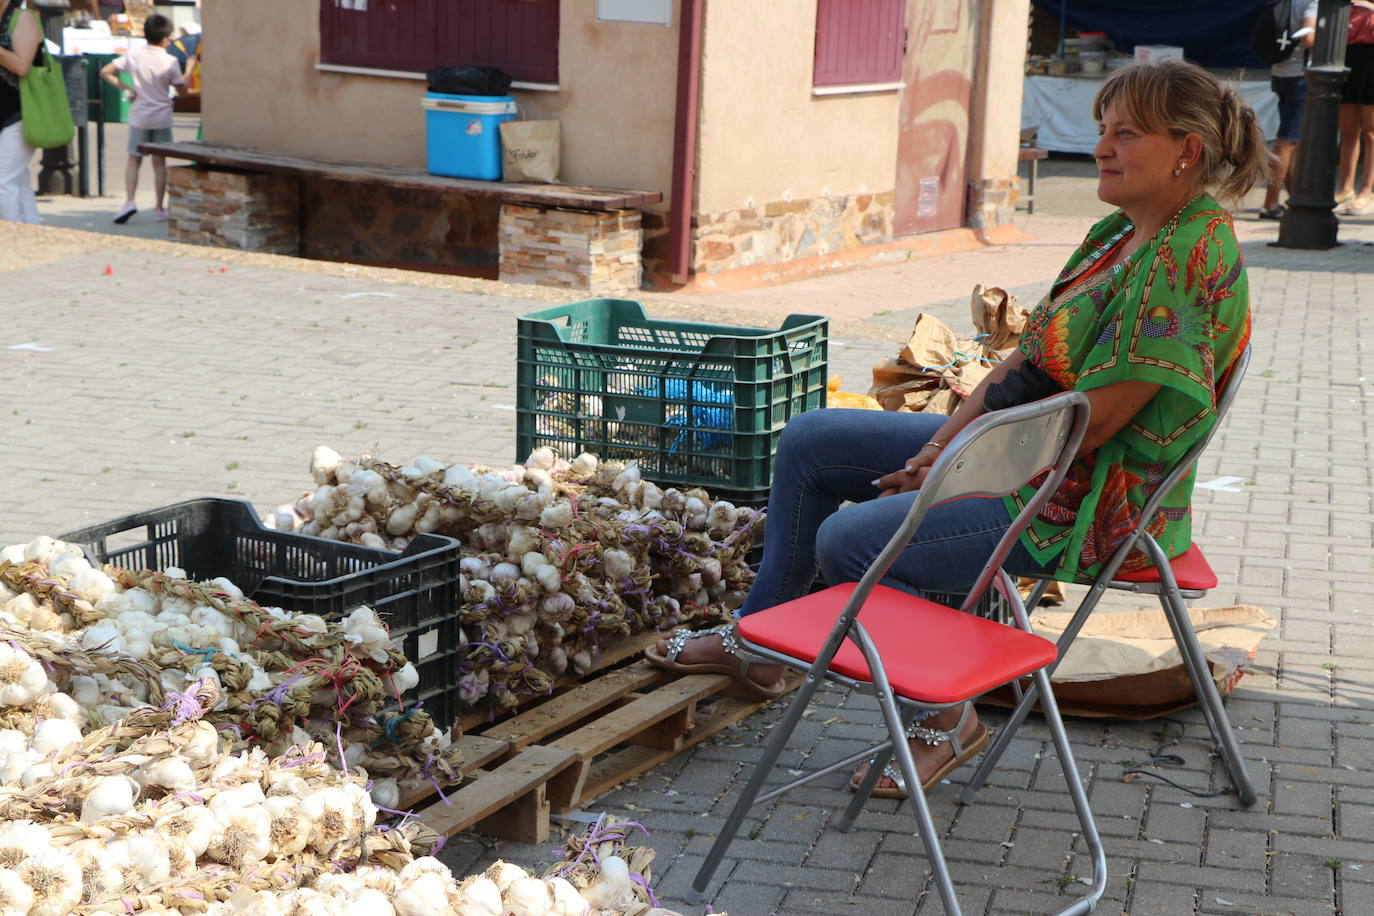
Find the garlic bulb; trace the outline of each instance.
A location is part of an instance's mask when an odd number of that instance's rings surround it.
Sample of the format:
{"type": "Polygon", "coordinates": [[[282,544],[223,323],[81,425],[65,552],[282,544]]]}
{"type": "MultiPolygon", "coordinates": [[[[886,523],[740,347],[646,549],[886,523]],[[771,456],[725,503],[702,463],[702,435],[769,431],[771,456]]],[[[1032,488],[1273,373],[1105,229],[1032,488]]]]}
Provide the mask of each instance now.
{"type": "Polygon", "coordinates": [[[65,853],[49,848],[27,856],[16,868],[17,875],[33,891],[34,899],[29,911],[30,916],[69,916],[80,902],[82,887],[82,875],[80,867],[73,858],[65,853]]]}
{"type": "Polygon", "coordinates": [[[513,882],[502,895],[503,906],[508,916],[546,916],[551,902],[548,889],[544,881],[538,878],[526,877],[513,882]]]}
{"type": "Polygon", "coordinates": [[[263,805],[270,821],[270,833],[275,853],[279,856],[297,853],[305,849],[310,839],[312,824],[301,811],[300,798],[292,796],[274,796],[267,798],[263,805]]]}
{"type": "Polygon", "coordinates": [[[48,678],[41,664],[27,653],[5,642],[0,642],[0,705],[19,706],[30,704],[48,687],[48,678]]]}
{"type": "Polygon", "coordinates": [[[204,854],[218,825],[218,821],[208,808],[198,805],[194,805],[158,818],[153,825],[157,834],[165,838],[168,844],[186,849],[193,857],[198,858],[204,854]]]}
{"type": "Polygon", "coordinates": [[[260,805],[251,805],[246,807],[228,808],[213,812],[216,822],[206,854],[216,861],[239,868],[250,866],[267,857],[272,851],[271,821],[265,808],[260,805]]]}
{"type": "Polygon", "coordinates": [[[127,814],[132,811],[140,786],[131,778],[125,775],[95,776],[92,781],[92,786],[83,800],[80,819],[84,823],[90,824],[106,816],[118,816],[127,814]]]}
{"type": "Polygon", "coordinates": [[[15,870],[8,868],[0,868],[0,916],[24,916],[30,912],[34,899],[34,892],[15,870]]]}
{"type": "Polygon", "coordinates": [[[8,822],[0,827],[0,868],[17,869],[20,863],[29,856],[52,848],[51,838],[46,828],[28,820],[8,822]]]}

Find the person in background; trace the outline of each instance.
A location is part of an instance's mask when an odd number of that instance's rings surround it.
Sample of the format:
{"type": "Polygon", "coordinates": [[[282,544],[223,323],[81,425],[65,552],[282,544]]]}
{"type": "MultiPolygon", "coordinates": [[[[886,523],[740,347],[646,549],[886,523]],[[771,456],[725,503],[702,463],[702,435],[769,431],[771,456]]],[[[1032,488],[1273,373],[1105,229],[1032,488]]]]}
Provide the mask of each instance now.
{"type": "Polygon", "coordinates": [[[1308,30],[1287,59],[1271,67],[1271,89],[1277,97],[1280,121],[1274,148],[1276,159],[1273,173],[1270,177],[1264,202],[1259,214],[1260,219],[1279,220],[1285,211],[1279,202],[1280,189],[1287,185],[1300,133],[1307,89],[1304,72],[1307,62],[1307,50],[1314,45],[1317,10],[1317,3],[1312,0],[1303,4],[1294,4],[1290,9],[1289,34],[1296,34],[1303,30],[1308,30]]]}
{"type": "MultiPolygon", "coordinates": [[[[148,46],[130,52],[112,61],[100,70],[102,79],[121,90],[126,89],[117,74],[127,72],[133,81],[128,119],[128,161],[126,167],[126,202],[113,219],[116,224],[123,224],[138,211],[135,201],[142,158],[139,147],[143,143],[170,142],[173,113],[171,90],[183,95],[187,90],[187,79],[179,62],[166,50],[175,26],[168,17],[156,13],[146,20],[143,31],[148,46]]],[[[166,187],[166,157],[153,155],[153,165],[157,220],[168,219],[164,206],[166,187]]],[[[188,63],[188,71],[195,65],[193,57],[188,63]]]]}
{"type": "Polygon", "coordinates": [[[39,223],[35,197],[29,172],[33,149],[24,139],[18,82],[37,60],[42,35],[34,16],[23,14],[23,0],[0,0],[3,10],[0,14],[0,220],[33,223],[39,223]]]}
{"type": "Polygon", "coordinates": [[[1340,212],[1349,215],[1362,215],[1374,213],[1374,4],[1365,0],[1352,0],[1345,60],[1349,72],[1343,85],[1340,109],[1340,163],[1341,185],[1335,197],[1336,204],[1347,204],[1340,212]],[[1364,173],[1360,188],[1355,188],[1361,145],[1364,153],[1364,173]]]}

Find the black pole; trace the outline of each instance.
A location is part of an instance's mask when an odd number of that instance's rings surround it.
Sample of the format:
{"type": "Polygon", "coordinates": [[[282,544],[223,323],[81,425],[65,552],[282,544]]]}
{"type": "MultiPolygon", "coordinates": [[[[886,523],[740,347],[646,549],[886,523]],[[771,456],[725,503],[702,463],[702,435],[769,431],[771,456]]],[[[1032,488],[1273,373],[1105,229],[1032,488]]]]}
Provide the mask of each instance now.
{"type": "MultiPolygon", "coordinates": [[[[37,181],[37,192],[42,196],[57,193],[54,188],[54,178],[60,174],[62,178],[62,193],[72,195],[74,188],[72,169],[68,146],[43,149],[40,172],[37,181]]],[[[70,8],[69,0],[32,0],[32,5],[38,10],[46,39],[50,40],[59,47],[59,57],[63,52],[63,31],[65,14],[70,8]]]]}
{"type": "Polygon", "coordinates": [[[1304,249],[1329,249],[1338,245],[1337,234],[1339,221],[1335,215],[1334,185],[1339,158],[1338,136],[1341,89],[1348,72],[1344,65],[1350,6],[1349,0],[1319,0],[1317,31],[1305,74],[1308,89],[1292,178],[1292,192],[1280,224],[1277,247],[1304,249]]]}

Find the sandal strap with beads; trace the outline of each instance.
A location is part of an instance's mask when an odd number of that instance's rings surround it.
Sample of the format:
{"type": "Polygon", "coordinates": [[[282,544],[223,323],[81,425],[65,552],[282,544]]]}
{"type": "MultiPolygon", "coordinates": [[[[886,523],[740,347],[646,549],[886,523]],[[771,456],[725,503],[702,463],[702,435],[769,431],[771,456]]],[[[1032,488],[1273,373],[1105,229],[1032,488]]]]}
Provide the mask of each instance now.
{"type": "Polygon", "coordinates": [[[725,652],[739,659],[738,678],[747,681],[750,664],[769,663],[768,659],[750,653],[743,649],[736,636],[736,628],[734,624],[723,624],[715,627],[694,631],[680,630],[671,635],[666,642],[666,658],[669,663],[675,663],[678,655],[689,640],[712,636],[718,636],[725,652]]]}

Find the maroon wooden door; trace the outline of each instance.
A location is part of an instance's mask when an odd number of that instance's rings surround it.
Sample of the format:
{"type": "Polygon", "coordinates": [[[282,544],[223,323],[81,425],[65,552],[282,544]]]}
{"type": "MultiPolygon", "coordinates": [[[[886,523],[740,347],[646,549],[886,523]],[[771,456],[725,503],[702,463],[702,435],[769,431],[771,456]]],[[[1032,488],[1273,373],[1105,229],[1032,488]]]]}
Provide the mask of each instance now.
{"type": "Polygon", "coordinates": [[[894,232],[905,235],[964,226],[966,199],[966,162],[976,37],[976,4],[962,0],[924,0],[908,5],[909,48],[904,62],[895,190],[894,232]]]}

